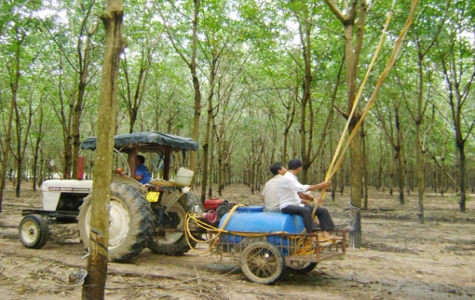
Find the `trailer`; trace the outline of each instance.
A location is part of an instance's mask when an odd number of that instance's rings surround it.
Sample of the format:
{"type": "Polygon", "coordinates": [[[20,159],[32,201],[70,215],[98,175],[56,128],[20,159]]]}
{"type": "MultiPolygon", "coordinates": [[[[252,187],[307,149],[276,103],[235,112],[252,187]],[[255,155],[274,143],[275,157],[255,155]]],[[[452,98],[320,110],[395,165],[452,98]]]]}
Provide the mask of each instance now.
{"type": "Polygon", "coordinates": [[[264,206],[234,206],[231,211],[223,216],[219,223],[219,228],[213,229],[208,229],[208,242],[212,240],[213,252],[218,255],[227,255],[238,256],[240,268],[245,276],[252,282],[263,284],[271,284],[280,278],[286,269],[302,273],[311,272],[321,262],[343,256],[346,252],[346,240],[349,230],[334,230],[330,233],[340,239],[330,240],[319,237],[315,240],[311,239],[316,235],[310,235],[306,233],[302,218],[296,215],[290,215],[277,212],[263,212],[264,206]]]}

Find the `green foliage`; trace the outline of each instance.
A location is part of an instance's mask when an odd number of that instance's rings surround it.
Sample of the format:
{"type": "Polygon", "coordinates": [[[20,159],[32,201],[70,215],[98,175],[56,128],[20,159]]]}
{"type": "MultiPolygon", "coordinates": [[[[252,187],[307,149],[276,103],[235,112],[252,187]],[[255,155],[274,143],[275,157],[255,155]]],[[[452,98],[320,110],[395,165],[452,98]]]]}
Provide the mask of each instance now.
{"type": "MultiPolygon", "coordinates": [[[[216,130],[213,136],[216,142],[215,157],[219,147],[226,154],[236,180],[258,160],[263,182],[267,173],[267,165],[286,151],[288,156],[300,156],[299,126],[303,76],[302,45],[299,36],[299,21],[306,20],[311,28],[312,106],[315,111],[314,152],[321,139],[324,146],[310,171],[318,173],[328,164],[346,120],[334,116],[328,133],[319,132],[325,125],[326,116],[346,111],[346,85],[344,79],[337,82],[344,51],[343,27],[323,1],[279,1],[212,0],[200,2],[200,15],[198,27],[198,71],[203,99],[213,98],[216,130]],[[286,124],[294,102],[296,106],[293,123],[286,124]],[[283,144],[285,129],[290,133],[287,148],[283,144]],[[215,65],[216,81],[212,83],[211,68],[215,65]],[[336,90],[334,107],[331,101],[336,90]]],[[[42,149],[46,160],[54,158],[58,163],[63,161],[65,130],[69,125],[65,118],[71,111],[71,101],[77,97],[78,84],[79,52],[84,51],[85,35],[93,29],[90,73],[88,79],[81,123],[81,137],[95,135],[97,128],[97,112],[104,34],[98,15],[102,12],[102,3],[91,1],[7,1],[0,2],[0,133],[6,126],[6,115],[11,99],[11,85],[15,67],[14,55],[18,49],[21,53],[19,102],[22,114],[28,114],[31,99],[31,111],[44,110],[43,132],[36,123],[30,133],[32,140],[43,134],[42,149]],[[94,9],[87,15],[91,4],[94,9]]],[[[397,107],[403,136],[404,157],[409,169],[414,159],[414,113],[419,95],[418,52],[427,50],[434,43],[424,60],[422,95],[426,104],[421,124],[427,151],[453,168],[457,164],[447,87],[440,62],[450,54],[459,62],[460,82],[468,82],[473,68],[474,4],[470,1],[455,1],[449,6],[443,1],[420,2],[417,15],[402,53],[379,95],[377,105],[365,121],[369,165],[375,174],[380,162],[387,173],[392,168],[394,149],[391,139],[396,132],[395,111],[397,107]],[[383,120],[387,122],[389,135],[383,132],[383,120]]],[[[149,67],[134,131],[160,131],[190,136],[194,117],[194,93],[189,68],[181,56],[191,57],[191,23],[193,1],[134,0],[124,2],[124,33],[127,44],[123,57],[119,82],[118,133],[128,132],[131,121],[127,99],[134,94],[145,66],[149,67]],[[167,27],[175,45],[168,38],[167,27]]],[[[363,78],[379,41],[392,1],[369,2],[365,39],[358,72],[359,82],[363,78]]],[[[363,100],[370,95],[388,59],[395,41],[407,16],[408,2],[398,2],[380,55],[363,94],[363,100]]],[[[467,157],[472,173],[475,145],[469,121],[474,119],[473,87],[463,107],[462,129],[467,139],[467,157]]],[[[200,140],[204,137],[207,110],[201,109],[200,140]]],[[[438,167],[429,158],[426,162],[433,169],[438,167]]]]}

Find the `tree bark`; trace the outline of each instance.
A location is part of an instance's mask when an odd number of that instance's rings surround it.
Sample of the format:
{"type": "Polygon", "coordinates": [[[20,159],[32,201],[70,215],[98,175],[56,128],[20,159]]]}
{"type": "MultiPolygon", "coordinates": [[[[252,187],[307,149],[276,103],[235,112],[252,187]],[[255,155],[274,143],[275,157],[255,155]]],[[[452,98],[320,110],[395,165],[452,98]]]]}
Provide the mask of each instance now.
{"type": "MultiPolygon", "coordinates": [[[[348,117],[355,104],[356,97],[358,68],[361,51],[363,43],[367,4],[365,0],[356,0],[351,2],[351,6],[347,8],[346,16],[338,9],[333,1],[324,0],[337,18],[344,25],[345,51],[346,81],[347,93],[348,117]],[[356,33],[355,30],[355,21],[356,23],[356,33]]],[[[352,233],[352,240],[355,247],[360,247],[362,243],[360,208],[362,207],[363,191],[363,158],[361,134],[356,134],[349,147],[350,152],[351,194],[351,205],[357,209],[355,227],[352,233]]],[[[360,118],[359,109],[355,109],[352,120],[349,125],[349,132],[353,131],[360,118]]]]}
{"type": "Polygon", "coordinates": [[[110,200],[110,186],[112,178],[113,149],[114,145],[113,139],[116,126],[117,96],[118,78],[120,55],[125,45],[122,35],[122,29],[123,11],[122,0],[108,0],[105,13],[101,16],[106,32],[104,61],[103,63],[98,122],[97,148],[93,178],[94,188],[92,193],[93,199],[91,211],[90,254],[88,258],[88,273],[82,291],[82,299],[104,299],[104,293],[107,275],[109,213],[107,208],[110,200]]]}
{"type": "Polygon", "coordinates": [[[213,137],[212,136],[212,128],[213,110],[214,112],[213,104],[213,100],[216,81],[216,77],[218,58],[219,56],[214,49],[210,49],[212,54],[210,65],[210,79],[209,77],[210,84],[207,102],[207,114],[206,123],[205,136],[203,144],[202,165],[201,197],[200,198],[203,203],[204,203],[206,196],[206,191],[208,184],[208,170],[211,174],[212,171],[208,163],[211,149],[210,148],[210,141],[213,137]]]}
{"type": "Polygon", "coordinates": [[[10,107],[8,118],[8,122],[7,126],[4,140],[3,145],[4,146],[3,150],[2,171],[0,181],[1,179],[0,186],[0,212],[2,212],[2,207],[4,192],[6,185],[7,166],[10,150],[10,146],[12,138],[12,122],[14,113],[15,99],[12,98],[12,101],[10,107]]]}

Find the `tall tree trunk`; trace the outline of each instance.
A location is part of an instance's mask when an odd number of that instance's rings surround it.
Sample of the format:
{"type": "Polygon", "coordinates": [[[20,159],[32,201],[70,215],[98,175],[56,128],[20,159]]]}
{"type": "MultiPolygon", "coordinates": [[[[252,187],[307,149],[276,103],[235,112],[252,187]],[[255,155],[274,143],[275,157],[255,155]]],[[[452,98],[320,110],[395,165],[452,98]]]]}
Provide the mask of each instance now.
{"type": "MultiPolygon", "coordinates": [[[[356,0],[352,2],[350,7],[346,8],[345,15],[338,9],[333,1],[324,0],[338,19],[344,25],[345,49],[346,83],[347,91],[348,117],[356,104],[357,78],[357,73],[361,51],[363,43],[365,20],[367,11],[367,4],[365,0],[356,0]],[[355,29],[355,21],[356,23],[356,32],[355,29]]],[[[351,194],[351,205],[357,209],[355,220],[356,220],[352,234],[352,240],[355,247],[360,247],[362,243],[360,208],[362,207],[363,191],[363,158],[361,134],[356,134],[349,147],[350,152],[351,194]]],[[[349,132],[353,131],[360,118],[359,110],[355,108],[352,120],[349,125],[349,132]]]]}
{"type": "Polygon", "coordinates": [[[108,241],[109,213],[107,209],[110,199],[110,186],[112,178],[111,172],[113,160],[114,135],[116,126],[117,95],[120,54],[125,44],[122,35],[122,29],[123,11],[122,0],[108,0],[105,14],[101,16],[106,32],[104,61],[102,71],[98,124],[97,147],[94,172],[94,188],[92,194],[93,199],[91,211],[90,252],[88,259],[88,275],[85,280],[82,292],[82,299],[104,299],[104,293],[107,275],[108,257],[108,241]]]}
{"type": "MultiPolygon", "coordinates": [[[[189,65],[192,77],[192,81],[194,90],[194,117],[192,137],[195,141],[199,142],[199,125],[201,113],[201,96],[200,83],[198,78],[197,69],[197,56],[198,24],[199,20],[200,0],[193,0],[194,5],[194,9],[192,25],[192,54],[191,61],[189,65]]],[[[197,155],[195,151],[191,151],[190,158],[190,169],[193,170],[196,168],[196,157],[197,155]]]]}
{"type": "Polygon", "coordinates": [[[421,137],[420,122],[416,122],[416,128],[415,133],[416,143],[415,141],[416,147],[416,179],[418,191],[418,211],[417,215],[421,224],[425,224],[424,209],[424,195],[425,191],[424,166],[424,151],[425,153],[423,142],[421,141],[421,137]]]}
{"type": "Polygon", "coordinates": [[[465,150],[464,143],[463,143],[459,146],[457,146],[459,154],[460,174],[460,191],[459,208],[461,212],[466,212],[466,167],[465,150]]]}
{"type": "Polygon", "coordinates": [[[5,136],[3,143],[4,147],[3,149],[2,166],[2,172],[0,180],[1,180],[0,185],[0,212],[2,212],[2,207],[4,192],[6,185],[6,180],[8,164],[8,160],[10,152],[10,148],[12,137],[12,124],[14,112],[15,100],[13,97],[12,99],[9,111],[8,120],[5,136]]]}
{"type": "Polygon", "coordinates": [[[41,143],[43,136],[43,108],[41,105],[39,108],[38,128],[38,132],[35,134],[37,135],[34,148],[33,174],[33,181],[32,186],[34,191],[36,191],[37,186],[38,182],[38,175],[40,174],[39,178],[42,178],[41,173],[42,170],[41,165],[42,161],[40,155],[41,143]],[[38,170],[38,164],[40,164],[39,172],[38,170]]]}
{"type": "MultiPolygon", "coordinates": [[[[303,166],[301,176],[302,178],[302,182],[308,182],[308,170],[310,166],[310,161],[309,152],[306,145],[313,147],[311,140],[313,139],[313,135],[307,131],[312,129],[312,125],[307,125],[307,117],[310,123],[314,121],[311,116],[307,116],[307,108],[312,115],[311,100],[312,102],[311,91],[311,83],[313,79],[311,68],[311,46],[310,41],[311,25],[307,20],[300,21],[299,25],[299,29],[302,47],[302,55],[304,59],[304,73],[302,87],[301,112],[300,117],[300,154],[303,166]],[[311,139],[307,142],[307,136],[311,139]]],[[[308,16],[308,11],[305,9],[306,16],[308,16]]]]}
{"type": "Polygon", "coordinates": [[[72,152],[71,156],[72,172],[72,178],[78,178],[78,162],[80,147],[80,128],[82,116],[82,112],[85,100],[85,94],[88,82],[90,80],[89,75],[89,67],[91,63],[92,42],[92,38],[97,28],[92,22],[88,29],[87,23],[94,14],[94,8],[95,2],[94,0],[90,2],[88,7],[86,7],[85,16],[83,20],[77,47],[78,57],[78,70],[79,74],[78,93],[73,113],[72,128],[72,152]],[[85,34],[85,45],[84,50],[82,39],[85,34]]]}
{"type": "Polygon", "coordinates": [[[215,137],[214,139],[216,129],[214,117],[213,116],[211,131],[211,135],[210,150],[210,154],[209,171],[210,169],[208,196],[210,198],[212,198],[213,194],[213,185],[215,182],[214,178],[217,173],[212,170],[214,170],[214,166],[215,156],[214,157],[215,149],[215,137]]]}
{"type": "Polygon", "coordinates": [[[207,114],[205,134],[203,145],[202,164],[202,170],[201,193],[201,201],[204,203],[206,196],[206,191],[208,183],[208,171],[211,172],[209,164],[210,149],[209,145],[212,138],[212,130],[213,108],[213,102],[214,92],[216,81],[216,75],[218,58],[216,53],[212,48],[212,57],[210,67],[210,84],[207,102],[207,114]]]}
{"type": "MultiPolygon", "coordinates": [[[[11,80],[12,104],[16,129],[17,146],[16,151],[16,155],[13,153],[16,159],[17,168],[16,173],[17,171],[16,177],[17,176],[15,184],[16,197],[20,197],[21,184],[22,176],[22,163],[23,159],[22,150],[22,119],[17,102],[19,85],[21,74],[21,47],[25,39],[26,35],[19,27],[15,28],[18,35],[14,58],[12,65],[11,80]]],[[[6,147],[10,147],[10,145],[6,145],[6,147]]],[[[28,108],[31,109],[31,106],[28,108]]]]}
{"type": "Polygon", "coordinates": [[[362,207],[365,209],[368,209],[368,180],[369,182],[368,173],[368,165],[367,167],[368,162],[367,155],[366,134],[364,128],[364,122],[361,126],[361,130],[362,150],[362,159],[363,157],[362,171],[364,180],[363,181],[363,203],[362,207]]]}
{"type": "Polygon", "coordinates": [[[405,186],[405,166],[403,156],[404,155],[403,148],[404,150],[403,131],[401,125],[399,113],[399,108],[397,105],[395,108],[395,116],[396,138],[397,139],[396,146],[396,155],[395,159],[397,163],[397,167],[399,194],[399,200],[401,205],[405,204],[404,190],[405,186]]]}

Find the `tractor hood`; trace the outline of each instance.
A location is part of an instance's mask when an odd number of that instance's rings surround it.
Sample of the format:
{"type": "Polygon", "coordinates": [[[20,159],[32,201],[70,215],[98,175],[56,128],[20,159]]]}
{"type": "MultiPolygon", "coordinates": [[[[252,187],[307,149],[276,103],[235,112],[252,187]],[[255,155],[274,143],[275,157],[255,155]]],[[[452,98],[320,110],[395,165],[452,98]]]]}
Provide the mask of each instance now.
{"type": "MultiPolygon", "coordinates": [[[[130,152],[132,148],[138,147],[140,152],[159,152],[164,150],[170,146],[173,151],[177,151],[181,150],[186,151],[190,150],[197,151],[199,147],[198,143],[193,140],[194,139],[174,135],[155,132],[138,132],[140,133],[135,133],[116,135],[114,137],[114,147],[121,152],[130,152]]],[[[81,144],[82,149],[96,150],[96,137],[88,137],[81,144]]]]}

